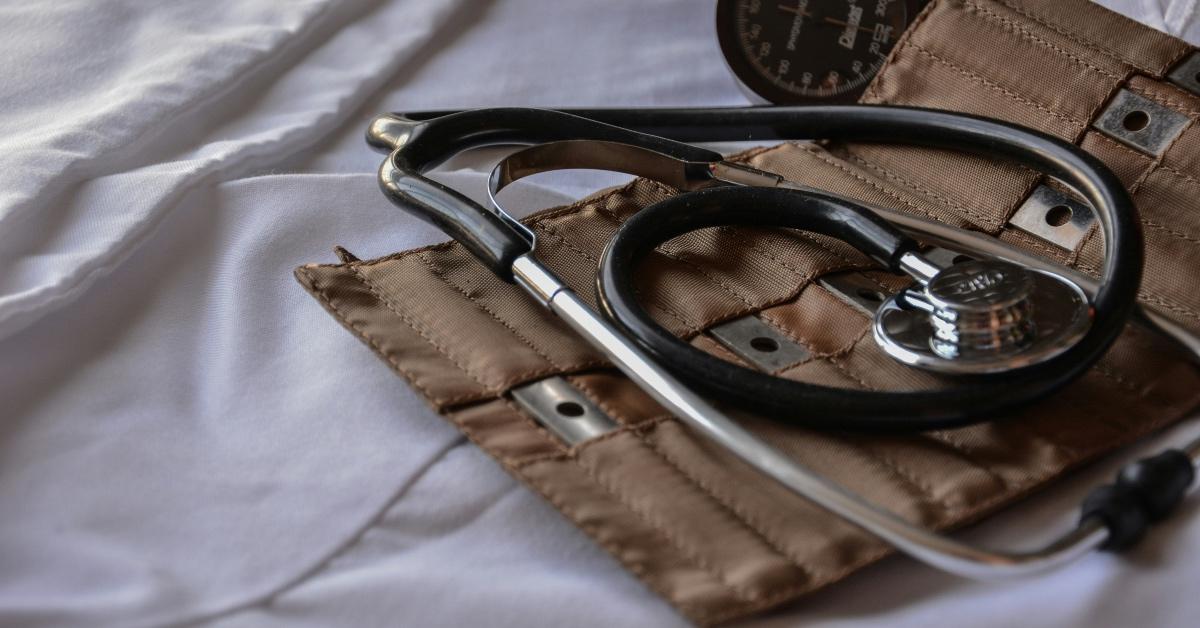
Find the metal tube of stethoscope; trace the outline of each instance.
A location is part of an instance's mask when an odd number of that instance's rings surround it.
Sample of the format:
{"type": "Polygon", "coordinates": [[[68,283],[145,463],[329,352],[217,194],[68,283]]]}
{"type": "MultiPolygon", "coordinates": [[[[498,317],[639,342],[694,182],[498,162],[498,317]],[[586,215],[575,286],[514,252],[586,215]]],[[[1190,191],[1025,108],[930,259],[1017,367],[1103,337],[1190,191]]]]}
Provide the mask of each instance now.
{"type": "MultiPolygon", "coordinates": [[[[1074,560],[1103,545],[1110,535],[1106,527],[1091,518],[1042,548],[1026,552],[1000,552],[977,548],[912,524],[865,501],[796,462],[766,444],[683,385],[583,301],[530,253],[516,258],[511,269],[519,285],[605,354],[616,366],[687,425],[726,448],[747,463],[793,491],[895,546],[898,550],[939,569],[972,579],[998,579],[1029,575],[1051,570],[1074,560]]],[[[1200,453],[1200,440],[1187,446],[1194,463],[1200,453]]]]}

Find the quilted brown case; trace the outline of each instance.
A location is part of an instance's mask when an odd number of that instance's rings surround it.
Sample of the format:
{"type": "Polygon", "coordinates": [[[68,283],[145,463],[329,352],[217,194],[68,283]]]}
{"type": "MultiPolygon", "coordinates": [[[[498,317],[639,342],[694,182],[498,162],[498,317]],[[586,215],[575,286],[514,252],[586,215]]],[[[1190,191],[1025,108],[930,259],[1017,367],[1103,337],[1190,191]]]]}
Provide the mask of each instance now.
{"type": "MultiPolygon", "coordinates": [[[[767,609],[837,580],[886,554],[885,545],[770,482],[678,423],[518,288],[495,278],[456,244],[447,243],[372,260],[302,266],[296,277],[326,308],[504,469],[538,492],[652,589],[697,623],[717,623],[767,609]],[[512,388],[560,374],[622,425],[618,430],[568,448],[511,400],[512,388]]],[[[950,109],[1010,120],[1073,141],[1110,164],[1136,196],[1147,241],[1147,268],[1141,299],[1191,330],[1200,329],[1200,296],[1194,275],[1200,267],[1200,212],[1190,200],[1200,195],[1200,99],[1168,83],[1163,75],[1193,51],[1184,43],[1131,22],[1085,0],[934,0],[902,38],[863,101],[950,109]],[[1187,115],[1188,127],[1162,155],[1155,158],[1109,138],[1092,124],[1121,88],[1187,115]]],[[[812,432],[748,418],[745,423],[759,436],[846,487],[916,523],[940,529],[964,525],[1039,487],[1071,467],[1185,416],[1200,400],[1200,374],[1152,334],[1131,326],[1098,367],[1049,401],[1007,420],[955,430],[884,436],[812,432]]],[[[815,281],[826,274],[860,270],[883,290],[895,289],[897,277],[871,268],[866,259],[838,242],[799,232],[724,228],[699,231],[666,244],[646,264],[641,288],[649,308],[663,324],[705,350],[738,361],[705,331],[717,324],[755,313],[810,354],[777,375],[855,390],[901,390],[945,386],[954,382],[898,365],[875,347],[866,315],[815,281]]],[[[738,156],[749,164],[825,190],[990,234],[1094,275],[1104,248],[1095,230],[1073,250],[1062,249],[1008,224],[1012,214],[1042,180],[1037,173],[984,159],[937,151],[892,146],[790,143],[738,156]]],[[[590,300],[597,261],[605,242],[627,216],[675,191],[640,180],[571,205],[540,212],[526,221],[538,234],[538,257],[590,300]]]]}

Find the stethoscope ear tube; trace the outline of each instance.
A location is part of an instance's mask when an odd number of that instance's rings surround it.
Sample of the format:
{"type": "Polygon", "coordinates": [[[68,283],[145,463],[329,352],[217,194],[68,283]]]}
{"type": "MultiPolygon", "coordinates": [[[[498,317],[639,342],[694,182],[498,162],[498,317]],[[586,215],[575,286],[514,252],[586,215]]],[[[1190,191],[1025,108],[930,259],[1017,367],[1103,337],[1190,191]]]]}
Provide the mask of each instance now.
{"type": "Polygon", "coordinates": [[[535,239],[532,232],[522,224],[499,212],[488,211],[470,199],[450,188],[423,176],[396,168],[392,161],[395,155],[389,155],[380,168],[379,183],[384,195],[395,204],[423,220],[436,226],[459,243],[492,272],[506,281],[513,281],[512,265],[517,258],[533,250],[535,239]]]}
{"type": "Polygon", "coordinates": [[[367,132],[367,143],[374,148],[390,154],[380,167],[378,180],[384,195],[411,214],[438,227],[461,244],[494,273],[507,281],[513,281],[511,266],[517,257],[532,250],[535,237],[529,229],[503,212],[490,210],[455,191],[426,177],[424,173],[463,150],[492,144],[533,143],[572,139],[586,139],[626,143],[647,147],[659,154],[679,160],[703,162],[719,161],[722,155],[709,150],[627,129],[555,111],[521,108],[504,108],[449,113],[443,116],[414,118],[398,114],[385,114],[373,120],[367,132]]]}

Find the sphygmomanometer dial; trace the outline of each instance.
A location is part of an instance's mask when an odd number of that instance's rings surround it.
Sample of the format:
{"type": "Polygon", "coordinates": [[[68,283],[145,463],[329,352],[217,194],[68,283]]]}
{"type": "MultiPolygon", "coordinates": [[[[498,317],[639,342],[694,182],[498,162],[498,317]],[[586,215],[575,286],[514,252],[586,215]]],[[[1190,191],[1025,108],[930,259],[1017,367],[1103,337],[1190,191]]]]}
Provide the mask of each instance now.
{"type": "Polygon", "coordinates": [[[861,95],[925,0],[719,0],[717,7],[717,30],[721,48],[730,67],[744,86],[764,100],[778,104],[805,104],[853,102],[861,95]]]}

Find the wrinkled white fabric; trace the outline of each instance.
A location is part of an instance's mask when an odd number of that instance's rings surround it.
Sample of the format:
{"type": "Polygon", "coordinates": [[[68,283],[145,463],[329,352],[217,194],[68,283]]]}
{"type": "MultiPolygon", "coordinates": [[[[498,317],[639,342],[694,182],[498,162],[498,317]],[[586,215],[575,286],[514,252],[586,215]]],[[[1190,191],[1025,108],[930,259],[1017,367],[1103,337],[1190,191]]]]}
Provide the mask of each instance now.
{"type": "MultiPolygon", "coordinates": [[[[441,234],[394,209],[379,195],[373,177],[380,158],[361,143],[365,123],[380,110],[494,105],[720,105],[746,102],[724,66],[712,32],[712,4],[688,0],[581,2],[431,0],[103,2],[44,0],[0,6],[0,359],[0,626],[145,626],[209,622],[229,626],[424,625],[680,625],[684,621],[549,507],[458,436],[361,343],[337,324],[289,275],[297,264],[328,259],[335,243],[366,258],[439,240],[441,234]]],[[[1200,543],[1194,503],[1125,560],[1100,555],[1048,577],[997,586],[962,582],[896,558],[755,624],[1048,626],[1109,624],[1186,625],[1200,610],[1190,590],[1200,543]]],[[[1077,497],[1102,469],[972,531],[971,539],[1027,545],[1068,524],[1077,497]]],[[[1193,1],[1103,0],[1106,4],[1160,29],[1200,41],[1193,1]]],[[[575,199],[615,179],[575,175],[512,191],[507,202],[525,210],[575,199]]],[[[438,177],[471,194],[482,195],[489,155],[456,158],[438,177]]]]}

